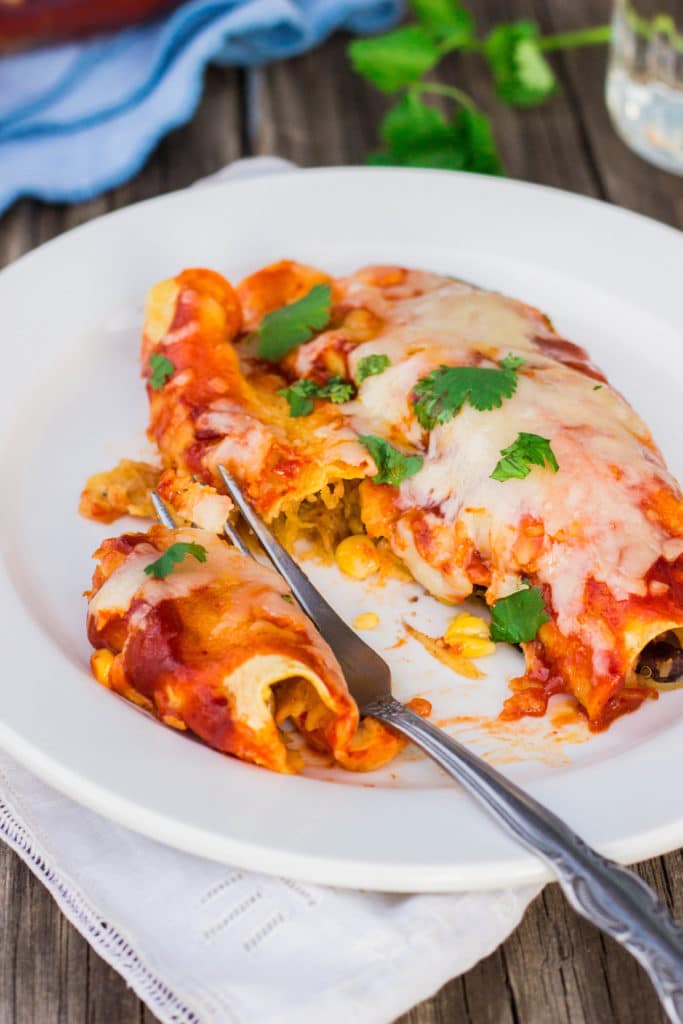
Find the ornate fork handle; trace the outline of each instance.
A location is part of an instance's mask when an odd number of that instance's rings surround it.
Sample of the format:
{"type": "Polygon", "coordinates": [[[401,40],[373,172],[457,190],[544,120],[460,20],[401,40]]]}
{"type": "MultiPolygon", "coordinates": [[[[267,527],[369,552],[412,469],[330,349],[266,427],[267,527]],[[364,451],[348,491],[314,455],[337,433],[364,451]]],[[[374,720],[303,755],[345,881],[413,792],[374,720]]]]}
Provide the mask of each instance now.
{"type": "Polygon", "coordinates": [[[643,966],[653,983],[662,1004],[671,1021],[683,1024],[683,931],[651,888],[634,873],[603,857],[590,847],[555,815],[459,743],[391,697],[383,697],[366,705],[362,712],[382,720],[407,736],[445,770],[481,801],[489,811],[516,839],[551,865],[567,898],[575,910],[622,944],[643,966]]]}

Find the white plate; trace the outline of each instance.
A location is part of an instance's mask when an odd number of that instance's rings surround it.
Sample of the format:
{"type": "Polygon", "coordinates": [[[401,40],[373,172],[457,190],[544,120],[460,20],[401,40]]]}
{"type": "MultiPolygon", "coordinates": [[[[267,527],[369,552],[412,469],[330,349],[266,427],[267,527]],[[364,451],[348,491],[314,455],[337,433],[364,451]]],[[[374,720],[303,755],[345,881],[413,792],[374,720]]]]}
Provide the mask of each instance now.
{"type": "MultiPolygon", "coordinates": [[[[282,777],[225,757],[162,726],[93,683],[88,671],[82,592],[93,570],[89,555],[102,537],[118,530],[85,522],[75,512],[86,475],[144,451],[145,397],[138,375],[137,350],[144,294],[151,284],[192,264],[214,267],[234,279],[283,255],[341,272],[369,262],[401,263],[451,273],[521,298],[548,311],[561,333],[584,345],[650,424],[674,472],[683,476],[680,298],[683,236],[661,225],[597,202],[517,182],[439,172],[347,169],[299,173],[187,191],[131,207],[81,227],[33,252],[0,275],[4,384],[0,403],[3,571],[0,578],[3,665],[0,745],[52,785],[106,816],[172,845],[231,864],[328,884],[408,891],[495,887],[538,880],[548,874],[536,859],[508,840],[464,793],[412,750],[380,773],[357,777],[312,764],[306,777],[282,777]]],[[[434,701],[436,719],[461,717],[449,727],[495,761],[605,853],[627,862],[661,853],[683,843],[683,691],[667,694],[594,737],[578,726],[559,727],[556,709],[545,719],[501,728],[494,724],[510,675],[520,672],[519,657],[510,649],[487,661],[488,678],[477,683],[460,680],[411,641],[389,652],[401,697],[421,693],[434,701]]],[[[379,610],[383,625],[369,637],[382,651],[396,640],[406,615],[437,636],[449,613],[428,597],[407,604],[404,588],[366,589],[340,580],[333,569],[315,570],[315,578],[348,617],[368,608],[379,610]]]]}

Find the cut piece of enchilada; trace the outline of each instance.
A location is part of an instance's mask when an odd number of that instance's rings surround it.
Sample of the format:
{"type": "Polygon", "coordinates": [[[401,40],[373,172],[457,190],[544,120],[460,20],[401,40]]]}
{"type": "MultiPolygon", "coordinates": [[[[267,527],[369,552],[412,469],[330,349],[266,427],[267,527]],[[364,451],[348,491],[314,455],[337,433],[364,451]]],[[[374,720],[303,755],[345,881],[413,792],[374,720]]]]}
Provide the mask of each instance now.
{"type": "Polygon", "coordinates": [[[221,488],[215,466],[224,462],[260,513],[288,544],[307,536],[331,550],[347,534],[365,532],[388,547],[431,594],[456,604],[481,587],[497,624],[493,637],[523,643],[527,668],[506,705],[505,715],[541,714],[551,694],[566,691],[576,696],[593,729],[601,728],[652,693],[634,670],[645,647],[658,635],[683,627],[683,503],[646,426],[579,348],[558,335],[541,312],[509,298],[436,274],[393,267],[371,267],[336,281],[321,271],[284,261],[249,276],[235,289],[215,271],[189,270],[151,290],[141,351],[151,410],[149,431],[168,470],[221,488]]]}
{"type": "Polygon", "coordinates": [[[359,720],[358,711],[331,650],[293,600],[284,581],[274,571],[253,561],[206,531],[194,529],[169,530],[158,525],[145,532],[105,540],[95,555],[99,560],[88,597],[88,637],[96,650],[92,657],[93,674],[104,685],[156,715],[169,726],[193,732],[213,748],[281,772],[296,772],[302,765],[301,754],[287,746],[280,725],[290,718],[310,745],[330,753],[345,769],[368,771],[390,760],[406,742],[374,719],[359,720]]]}

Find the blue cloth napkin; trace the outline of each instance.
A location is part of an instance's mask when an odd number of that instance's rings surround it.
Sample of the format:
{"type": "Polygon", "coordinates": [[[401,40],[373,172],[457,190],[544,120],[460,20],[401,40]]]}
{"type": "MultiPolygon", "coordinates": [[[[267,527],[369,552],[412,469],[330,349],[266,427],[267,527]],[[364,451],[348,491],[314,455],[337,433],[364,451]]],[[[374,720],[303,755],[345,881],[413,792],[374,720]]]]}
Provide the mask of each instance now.
{"type": "Polygon", "coordinates": [[[127,180],[139,170],[162,135],[191,119],[201,97],[204,69],[209,62],[252,66],[304,52],[339,27],[362,35],[387,29],[400,15],[401,0],[191,0],[165,18],[109,36],[101,36],[82,43],[64,44],[0,59],[0,214],[22,194],[50,201],[81,202],[127,180]]]}

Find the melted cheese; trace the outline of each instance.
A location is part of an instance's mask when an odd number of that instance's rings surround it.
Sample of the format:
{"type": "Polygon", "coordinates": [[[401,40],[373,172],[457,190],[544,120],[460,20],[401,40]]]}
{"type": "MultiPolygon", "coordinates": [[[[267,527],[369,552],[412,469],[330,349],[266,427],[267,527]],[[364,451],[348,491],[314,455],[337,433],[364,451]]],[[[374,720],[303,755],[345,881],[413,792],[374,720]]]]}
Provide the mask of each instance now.
{"type": "Polygon", "coordinates": [[[208,410],[200,415],[196,425],[198,430],[213,432],[218,435],[223,435],[222,439],[212,450],[206,462],[213,467],[222,464],[238,468],[245,472],[256,475],[262,471],[275,438],[274,428],[265,426],[234,403],[222,399],[213,403],[208,410]]]}
{"type": "Polygon", "coordinates": [[[162,553],[149,544],[139,544],[118,568],[114,570],[90,601],[89,615],[95,617],[96,625],[99,616],[123,615],[127,613],[134,598],[139,598],[149,606],[153,606],[165,600],[182,598],[207,585],[218,576],[222,575],[236,582],[258,582],[282,592],[286,587],[274,571],[244,556],[217,537],[205,531],[189,528],[175,531],[174,542],[198,543],[207,550],[207,560],[203,564],[190,555],[175,566],[173,572],[163,579],[156,579],[145,572],[145,568],[161,557],[162,553]]]}
{"type": "Polygon", "coordinates": [[[532,351],[536,347],[533,340],[542,324],[526,307],[503,295],[480,290],[459,281],[446,281],[442,279],[439,287],[420,296],[395,303],[387,316],[395,327],[401,325],[403,337],[410,336],[415,342],[428,338],[430,343],[449,347],[463,344],[501,347],[506,346],[514,349],[532,351]]]}
{"type": "Polygon", "coordinates": [[[192,518],[198,527],[209,532],[220,534],[227,519],[233,507],[232,502],[226,496],[218,494],[208,494],[203,496],[194,504],[192,518]]]}
{"type": "Polygon", "coordinates": [[[159,553],[152,545],[142,544],[137,547],[128,557],[107,579],[89,602],[88,613],[98,626],[100,617],[106,613],[109,617],[113,614],[125,615],[133,599],[140,588],[149,577],[144,572],[145,568],[159,558],[159,553]]]}
{"type": "MultiPolygon", "coordinates": [[[[364,381],[350,410],[354,429],[419,446],[424,435],[411,410],[410,395],[417,380],[441,364],[468,365],[512,353],[524,356],[516,394],[495,411],[481,412],[466,404],[452,420],[431,430],[422,470],[400,486],[400,508],[429,510],[435,521],[463,532],[493,569],[488,598],[493,601],[517,589],[529,566],[519,562],[515,548],[520,524],[529,517],[542,523],[546,538],[532,568],[538,580],[549,585],[559,628],[566,633],[582,629],[600,632],[600,623],[588,627],[579,622],[587,578],[606,583],[616,600],[646,593],[645,574],[660,555],[672,560],[683,552],[683,539],[673,538],[644,512],[643,500],[662,486],[678,490],[654,448],[645,425],[622,398],[606,385],[594,390],[595,380],[544,355],[533,338],[546,329],[525,307],[492,293],[474,292],[457,282],[393,305],[384,313],[386,325],[378,337],[358,347],[352,357],[354,366],[368,353],[387,353],[392,365],[381,374],[364,381]],[[490,477],[503,449],[513,443],[521,431],[549,439],[560,467],[558,474],[535,466],[524,480],[495,481],[490,477]]],[[[460,600],[473,588],[461,566],[437,570],[419,554],[408,524],[400,522],[395,537],[396,549],[417,579],[438,596],[460,600]]]]}

